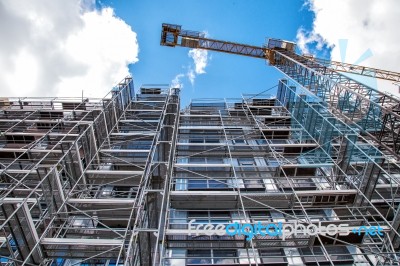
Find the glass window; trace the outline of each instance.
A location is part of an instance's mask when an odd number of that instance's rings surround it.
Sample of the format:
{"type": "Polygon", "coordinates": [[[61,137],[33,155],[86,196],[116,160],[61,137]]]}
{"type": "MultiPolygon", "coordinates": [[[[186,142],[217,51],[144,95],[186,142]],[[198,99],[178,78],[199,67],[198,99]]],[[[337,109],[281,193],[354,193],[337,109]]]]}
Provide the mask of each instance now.
{"type": "Polygon", "coordinates": [[[235,250],[225,250],[223,249],[219,250],[213,249],[215,250],[188,250],[187,253],[187,265],[204,264],[221,264],[236,263],[237,261],[237,251],[235,250]]]}
{"type": "Polygon", "coordinates": [[[207,180],[193,179],[189,179],[188,182],[188,187],[189,191],[190,189],[194,190],[199,189],[204,189],[208,188],[208,182],[207,180]]]}
{"type": "Polygon", "coordinates": [[[288,265],[286,258],[285,252],[281,249],[272,248],[270,249],[265,249],[259,250],[259,254],[261,258],[261,262],[268,265],[270,264],[277,265],[288,265]]]}
{"type": "Polygon", "coordinates": [[[204,139],[191,139],[190,138],[189,143],[204,143],[204,139]]]}
{"type": "MultiPolygon", "coordinates": [[[[324,255],[323,250],[319,247],[313,247],[311,248],[302,248],[301,247],[300,252],[303,256],[303,261],[308,265],[317,265],[317,261],[319,263],[324,262],[328,262],[327,258],[324,255]]],[[[330,257],[330,259],[334,262],[348,263],[352,263],[353,262],[353,258],[349,253],[348,249],[346,247],[342,246],[328,246],[324,248],[327,250],[327,251],[330,257]]]]}
{"type": "Polygon", "coordinates": [[[211,250],[188,250],[187,253],[187,257],[188,257],[187,262],[188,266],[190,264],[204,264],[211,263],[211,250]]]}
{"type": "Polygon", "coordinates": [[[192,219],[196,220],[195,223],[208,223],[215,224],[226,223],[230,223],[231,221],[231,216],[229,211],[189,211],[188,214],[188,221],[192,220],[192,219]]]}
{"type": "MultiPolygon", "coordinates": [[[[194,220],[191,225],[197,227],[198,225],[211,224],[215,226],[219,224],[223,224],[226,225],[232,222],[231,213],[232,212],[226,211],[188,211],[187,214],[187,223],[188,223],[192,220],[194,220]]],[[[221,241],[225,240],[229,240],[233,237],[226,235],[220,236],[216,235],[212,235],[211,238],[215,240],[221,241]]],[[[192,236],[188,239],[198,240],[198,237],[194,236],[192,236]]]]}
{"type": "Polygon", "coordinates": [[[204,158],[189,158],[190,163],[205,163],[206,159],[204,158]]]}
{"type": "Polygon", "coordinates": [[[253,158],[240,158],[238,159],[239,165],[246,166],[253,166],[255,163],[253,158]]]}
{"type": "Polygon", "coordinates": [[[218,264],[222,263],[225,264],[230,263],[234,263],[236,262],[237,252],[236,250],[213,250],[213,262],[214,264],[218,264]]]}

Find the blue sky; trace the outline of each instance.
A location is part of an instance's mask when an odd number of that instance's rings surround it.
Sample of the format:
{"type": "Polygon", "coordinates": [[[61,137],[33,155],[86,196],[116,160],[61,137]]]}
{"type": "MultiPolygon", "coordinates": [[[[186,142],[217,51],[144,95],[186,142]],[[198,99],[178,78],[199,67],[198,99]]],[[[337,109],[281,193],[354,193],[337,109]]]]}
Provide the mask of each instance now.
{"type": "MultiPolygon", "coordinates": [[[[183,84],[182,97],[183,108],[193,98],[238,98],[242,93],[258,93],[274,86],[283,75],[263,60],[228,54],[210,52],[205,56],[205,51],[196,51],[197,59],[207,58],[208,62],[193,59],[193,50],[179,47],[173,48],[160,46],[161,23],[179,24],[186,30],[206,31],[210,38],[262,46],[268,36],[297,42],[300,53],[312,53],[320,57],[400,72],[400,35],[396,34],[400,20],[400,0],[334,0],[162,0],[42,0],[38,1],[24,0],[0,0],[0,34],[2,38],[0,45],[0,96],[21,97],[32,96],[102,98],[121,80],[130,73],[134,78],[136,89],[143,84],[172,84],[174,80],[183,84]],[[193,82],[190,77],[194,70],[198,71],[193,82]]],[[[398,94],[398,85],[372,80],[380,90],[398,94]]]]}
{"type": "MultiPolygon", "coordinates": [[[[254,45],[263,45],[266,37],[272,37],[295,41],[297,32],[300,27],[307,29],[312,28],[313,13],[303,6],[304,1],[298,0],[289,1],[273,0],[268,1],[258,0],[247,1],[221,0],[187,0],[117,1],[110,0],[98,2],[99,7],[109,6],[113,8],[116,15],[126,22],[136,32],[139,46],[139,61],[129,67],[134,79],[135,87],[139,88],[142,84],[161,84],[170,83],[178,73],[186,73],[189,66],[193,67],[193,60],[187,56],[190,49],[179,47],[173,48],[160,46],[160,36],[161,26],[163,22],[181,25],[185,29],[208,32],[210,38],[218,39],[254,45]]],[[[181,96],[182,104],[186,105],[192,98],[233,98],[240,97],[241,93],[257,93],[274,86],[283,75],[276,69],[267,65],[264,60],[214,52],[209,52],[207,56],[211,57],[205,69],[206,73],[196,76],[193,86],[186,77],[182,78],[183,88],[181,96]]]]}

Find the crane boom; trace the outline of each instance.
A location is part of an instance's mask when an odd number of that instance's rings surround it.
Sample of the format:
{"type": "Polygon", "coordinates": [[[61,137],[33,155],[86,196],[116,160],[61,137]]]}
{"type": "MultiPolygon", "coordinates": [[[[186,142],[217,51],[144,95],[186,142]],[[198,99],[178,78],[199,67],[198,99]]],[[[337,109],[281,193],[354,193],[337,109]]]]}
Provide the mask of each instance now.
{"type": "Polygon", "coordinates": [[[193,48],[204,49],[241,55],[254,57],[258,58],[265,59],[265,49],[262,47],[247,45],[236,43],[205,38],[205,34],[201,32],[191,31],[181,29],[181,26],[177,25],[167,24],[163,24],[162,27],[161,45],[174,47],[179,46],[193,48]]]}
{"type": "Polygon", "coordinates": [[[329,110],[342,120],[359,128],[364,136],[381,146],[384,150],[400,159],[400,99],[394,96],[369,87],[338,72],[342,71],[391,80],[398,80],[400,76],[398,73],[336,62],[325,61],[295,54],[295,43],[271,38],[265,47],[254,46],[206,38],[205,34],[200,32],[184,30],[179,25],[169,24],[162,24],[161,45],[173,47],[178,46],[223,52],[265,59],[272,65],[307,89],[327,103],[329,110]],[[374,126],[371,131],[371,122],[374,126]]]}
{"type": "MultiPolygon", "coordinates": [[[[268,60],[272,66],[274,63],[274,50],[278,50],[282,49],[294,52],[295,43],[276,39],[269,39],[268,45],[263,47],[206,38],[204,33],[195,31],[182,30],[180,25],[163,24],[162,29],[161,45],[174,47],[175,46],[203,49],[241,55],[264,59],[268,60]]],[[[343,72],[398,82],[400,82],[400,73],[396,72],[352,64],[329,60],[304,56],[307,60],[312,60],[320,64],[337,71],[343,72]]]]}

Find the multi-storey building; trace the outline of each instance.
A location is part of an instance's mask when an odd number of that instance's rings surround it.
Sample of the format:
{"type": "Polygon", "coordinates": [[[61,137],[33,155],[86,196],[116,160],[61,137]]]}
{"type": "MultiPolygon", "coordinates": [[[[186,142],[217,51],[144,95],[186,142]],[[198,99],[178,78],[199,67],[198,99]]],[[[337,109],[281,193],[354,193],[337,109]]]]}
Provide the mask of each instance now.
{"type": "MultiPolygon", "coordinates": [[[[234,99],[197,99],[181,110],[179,99],[179,89],[161,85],[142,86],[135,94],[131,78],[126,78],[103,99],[55,98],[2,98],[0,115],[1,231],[0,239],[1,263],[7,265],[174,265],[399,265],[400,233],[399,184],[400,172],[398,159],[382,150],[378,144],[367,139],[353,123],[347,123],[316,96],[284,80],[279,80],[276,96],[265,92],[234,99]],[[326,231],[300,231],[289,235],[289,225],[295,225],[312,228],[332,226],[326,231]],[[254,226],[271,225],[256,235],[254,226]]],[[[368,125],[369,134],[379,134],[381,123],[359,114],[359,122],[368,125]]]]}

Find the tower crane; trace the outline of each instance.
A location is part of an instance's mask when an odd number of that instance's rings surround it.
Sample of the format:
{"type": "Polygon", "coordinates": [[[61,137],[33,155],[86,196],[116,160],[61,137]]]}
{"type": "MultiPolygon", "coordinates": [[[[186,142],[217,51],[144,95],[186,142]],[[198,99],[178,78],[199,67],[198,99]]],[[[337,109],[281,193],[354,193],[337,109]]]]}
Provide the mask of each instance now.
{"type": "Polygon", "coordinates": [[[263,47],[207,38],[203,32],[185,30],[179,25],[162,23],[161,45],[172,47],[178,46],[222,52],[258,58],[266,60],[273,66],[327,103],[328,107],[332,113],[347,123],[356,125],[363,135],[381,147],[385,153],[393,155],[400,160],[400,99],[390,94],[382,92],[367,86],[341,73],[345,72],[382,79],[398,82],[400,78],[400,73],[362,66],[314,58],[295,53],[296,43],[278,39],[269,39],[268,43],[263,47]],[[374,128],[371,131],[371,120],[374,128]]]}
{"type": "MultiPolygon", "coordinates": [[[[275,65],[274,51],[279,50],[285,50],[293,53],[296,45],[295,43],[278,39],[269,39],[268,45],[264,47],[255,46],[231,42],[205,38],[205,34],[201,32],[182,30],[180,25],[167,24],[163,23],[162,28],[161,45],[175,47],[173,46],[178,46],[216,51],[247,56],[269,60],[270,65],[275,65]]],[[[400,82],[400,73],[363,66],[311,57],[303,55],[303,58],[316,62],[333,70],[341,72],[345,72],[397,82],[400,82]]]]}

